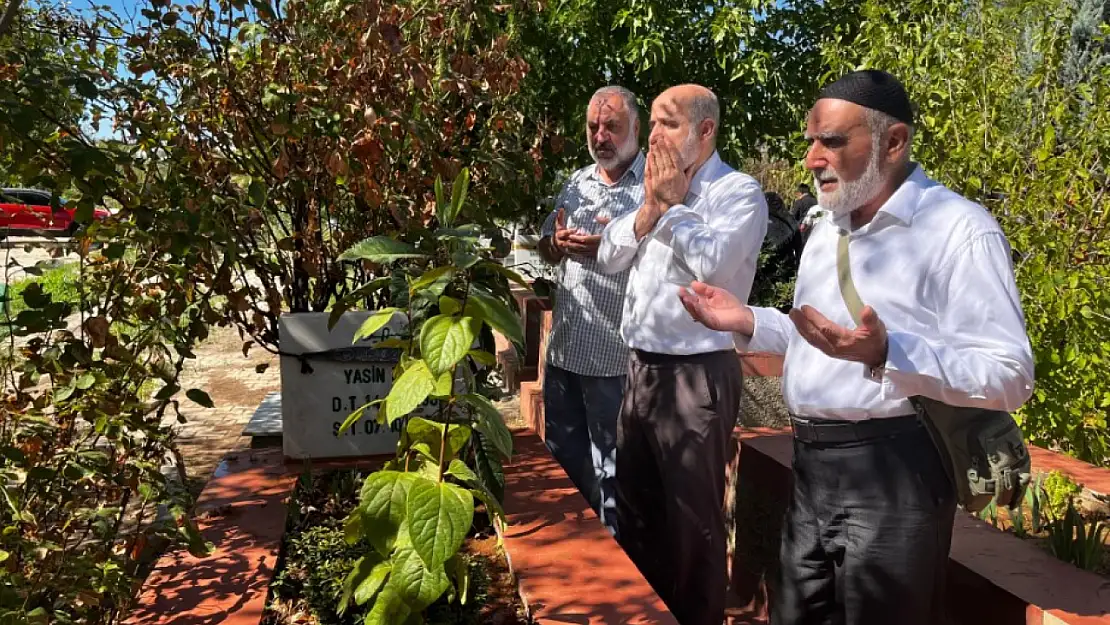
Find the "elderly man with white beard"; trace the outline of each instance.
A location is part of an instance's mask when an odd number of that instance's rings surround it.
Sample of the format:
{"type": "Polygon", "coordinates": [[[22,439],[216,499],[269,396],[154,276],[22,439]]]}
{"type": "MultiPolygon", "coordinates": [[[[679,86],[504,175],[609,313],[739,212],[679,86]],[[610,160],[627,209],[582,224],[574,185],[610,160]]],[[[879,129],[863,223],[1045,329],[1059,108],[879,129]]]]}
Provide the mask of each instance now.
{"type": "Polygon", "coordinates": [[[595,163],[576,171],[564,185],[542,229],[539,252],[547,262],[559,265],[560,273],[554,299],[552,328],[548,340],[543,388],[546,445],[613,535],[618,531],[615,515],[616,423],[621,401],[628,352],[618,333],[628,273],[601,274],[596,259],[602,229],[608,221],[635,210],[642,202],[645,158],[639,148],[639,121],[636,97],[626,89],[612,85],[599,89],[590,99],[586,113],[586,137],[588,150],[595,163]]]}
{"type": "Polygon", "coordinates": [[[787,316],[774,309],[748,307],[724,290],[696,282],[679,296],[690,314],[710,328],[734,332],[738,348],[786,353],[782,391],[794,428],[794,484],[782,534],[780,572],[771,612],[772,623],[781,625],[897,623],[923,625],[945,622],[943,594],[957,496],[937,449],[909,398],[924,397],[952,406],[1013,412],[1032,395],[1033,363],[1007,240],[988,211],[931,179],[910,157],[913,132],[911,105],[902,85],[885,71],[855,71],[824,88],[808,116],[806,166],[814,175],[820,207],[830,213],[816,222],[800,263],[793,309],[787,316]]]}
{"type": "Polygon", "coordinates": [[[716,285],[744,302],[750,294],[760,248],[767,231],[768,208],[759,182],[724,163],[716,151],[720,115],[718,99],[709,89],[696,85],[682,85],[666,90],[652,102],[650,144],[643,207],[614,221],[605,229],[597,260],[603,272],[631,270],[620,331],[631,351],[617,437],[618,519],[621,545],[683,625],[719,625],[723,622],[727,581],[727,535],[723,511],[726,463],[731,449],[731,435],[740,408],[741,370],[730,333],[711,330],[690,320],[676,294],[694,279],[716,285]]]}

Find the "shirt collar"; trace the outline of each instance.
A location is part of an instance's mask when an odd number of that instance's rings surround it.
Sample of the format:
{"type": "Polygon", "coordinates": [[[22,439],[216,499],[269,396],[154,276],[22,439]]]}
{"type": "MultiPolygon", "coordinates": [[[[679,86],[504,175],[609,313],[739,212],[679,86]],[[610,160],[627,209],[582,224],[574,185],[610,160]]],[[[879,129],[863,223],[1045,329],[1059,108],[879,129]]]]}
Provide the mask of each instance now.
{"type": "Polygon", "coordinates": [[[895,192],[878,211],[887,214],[906,225],[910,225],[919,206],[924,192],[931,183],[919,164],[912,162],[910,174],[895,192]]]}
{"type": "MultiPolygon", "coordinates": [[[[906,226],[911,225],[913,218],[919,207],[925,190],[934,184],[928,177],[918,163],[911,163],[911,173],[877,212],[876,218],[880,215],[887,215],[906,226]]],[[[827,217],[841,228],[846,228],[850,218],[848,214],[838,216],[829,211],[827,217]]]]}
{"type": "MultiPolygon", "coordinates": [[[[642,180],[646,162],[646,158],[644,152],[640,149],[632,163],[624,173],[620,179],[612,184],[620,183],[625,177],[632,176],[634,180],[638,182],[642,180]]],[[[595,164],[589,173],[589,177],[595,179],[600,182],[604,183],[599,174],[599,165],[595,164]]]]}
{"type": "Polygon", "coordinates": [[[722,162],[718,152],[715,150],[708,160],[700,167],[691,180],[689,188],[689,192],[699,196],[703,196],[705,188],[714,181],[717,169],[722,162]]]}

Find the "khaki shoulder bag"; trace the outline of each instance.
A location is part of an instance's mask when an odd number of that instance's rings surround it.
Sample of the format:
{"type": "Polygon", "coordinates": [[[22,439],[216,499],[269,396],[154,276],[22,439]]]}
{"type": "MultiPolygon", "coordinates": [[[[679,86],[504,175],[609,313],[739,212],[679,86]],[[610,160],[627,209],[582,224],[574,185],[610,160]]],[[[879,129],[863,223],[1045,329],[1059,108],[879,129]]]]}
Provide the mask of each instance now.
{"type": "MultiPolygon", "coordinates": [[[[951,406],[930,398],[915,396],[909,398],[934,442],[956,491],[958,504],[970,513],[978,513],[994,501],[1000,506],[1015,508],[1019,506],[1031,477],[1031,461],[1020,429],[1010,413],[977,408],[951,406]]],[[[838,281],[843,299],[857,326],[864,306],[852,280],[848,251],[849,237],[847,232],[840,228],[837,259],[838,281]]]]}

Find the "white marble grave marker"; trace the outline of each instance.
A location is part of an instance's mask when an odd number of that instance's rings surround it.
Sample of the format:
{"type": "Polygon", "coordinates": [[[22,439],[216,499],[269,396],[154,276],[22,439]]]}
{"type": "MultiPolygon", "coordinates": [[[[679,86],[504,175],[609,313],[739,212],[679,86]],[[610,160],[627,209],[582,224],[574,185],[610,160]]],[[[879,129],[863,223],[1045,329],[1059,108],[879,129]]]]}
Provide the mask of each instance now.
{"type": "MultiPolygon", "coordinates": [[[[317,459],[388,454],[395,451],[400,432],[409,417],[395,421],[392,427],[377,424],[377,406],[368,409],[360,420],[339,434],[339,428],[352,412],[370,401],[387,396],[391,388],[393,367],[399,360],[400,350],[373,348],[375,344],[386,338],[402,335],[405,331],[405,316],[399,313],[384,327],[369,339],[351,344],[355,333],[372,312],[346,312],[332,330],[327,329],[329,313],[286,313],[279,320],[279,343],[281,351],[282,429],[284,455],[289,458],[310,458],[317,459]]],[[[422,415],[435,414],[439,401],[429,399],[413,414],[422,415]]]]}

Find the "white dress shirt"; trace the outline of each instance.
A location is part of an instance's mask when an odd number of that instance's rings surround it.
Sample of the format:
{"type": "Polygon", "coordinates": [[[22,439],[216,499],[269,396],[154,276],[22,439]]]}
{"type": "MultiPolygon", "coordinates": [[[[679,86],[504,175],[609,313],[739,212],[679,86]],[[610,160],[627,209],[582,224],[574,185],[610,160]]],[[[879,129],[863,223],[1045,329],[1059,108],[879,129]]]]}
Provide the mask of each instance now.
{"type": "Polygon", "coordinates": [[[726,165],[715,152],[694,175],[685,202],[671,207],[642,239],[637,241],[634,227],[637,211],[633,211],[610,223],[605,229],[597,258],[599,266],[604,273],[615,273],[631,267],[621,326],[621,336],[630,348],[662,354],[685,355],[733,349],[732,333],[711,330],[693,320],[678,298],[679,289],[695,279],[726,289],[745,302],[750,293],[761,246],[767,231],[768,211],[765,197],[757,180],[726,165]]]}
{"type": "MultiPolygon", "coordinates": [[[[995,219],[983,208],[928,178],[918,165],[870,223],[850,233],[849,252],[852,277],[863,304],[872,306],[888,330],[888,357],[882,377],[872,378],[865,364],[831,358],[803,339],[787,316],[776,310],[754,308],[756,323],[751,341],[737,334],[738,348],[785,354],[782,388],[787,409],[797,416],[851,420],[914,414],[908,397],[920,395],[958,406],[972,406],[1014,412],[1031,396],[1034,374],[1033,357],[1014,276],[1009,244],[995,219]]],[[[850,328],[855,326],[840,293],[836,271],[839,228],[850,229],[850,217],[833,218],[831,212],[817,221],[801,258],[793,307],[811,306],[837,324],[850,328]]]]}

